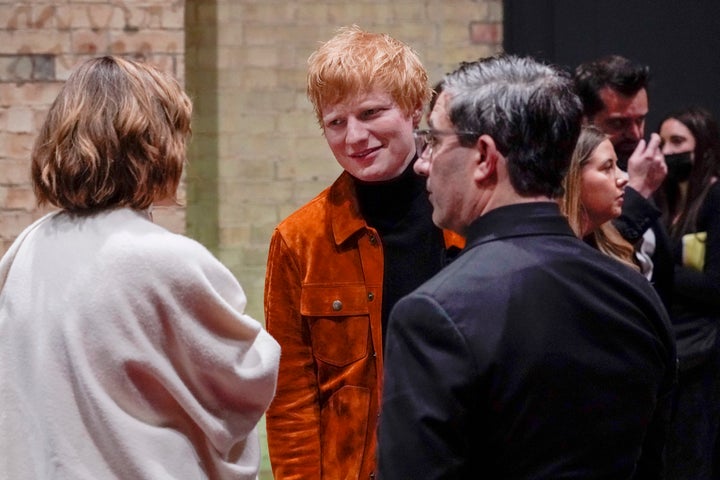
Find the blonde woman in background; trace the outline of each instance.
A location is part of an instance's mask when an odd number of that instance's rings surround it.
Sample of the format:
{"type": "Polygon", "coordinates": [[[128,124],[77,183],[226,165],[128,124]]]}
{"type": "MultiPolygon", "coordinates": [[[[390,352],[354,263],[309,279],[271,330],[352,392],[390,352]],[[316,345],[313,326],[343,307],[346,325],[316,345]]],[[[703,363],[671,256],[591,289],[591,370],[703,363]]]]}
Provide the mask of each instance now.
{"type": "Polygon", "coordinates": [[[617,156],[609,137],[596,127],[591,125],[585,125],[582,130],[572,157],[571,163],[564,181],[565,194],[561,202],[562,211],[568,218],[571,227],[576,235],[602,252],[638,271],[635,260],[633,246],[623,238],[610,221],[620,216],[624,199],[624,188],[628,181],[627,176],[617,165],[617,156]]]}

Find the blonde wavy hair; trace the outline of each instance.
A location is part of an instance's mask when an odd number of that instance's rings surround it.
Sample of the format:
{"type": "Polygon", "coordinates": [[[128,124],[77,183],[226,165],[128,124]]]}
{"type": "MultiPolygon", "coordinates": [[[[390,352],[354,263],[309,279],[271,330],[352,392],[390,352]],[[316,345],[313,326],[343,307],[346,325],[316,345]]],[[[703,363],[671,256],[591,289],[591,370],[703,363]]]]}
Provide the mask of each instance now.
{"type": "Polygon", "coordinates": [[[320,46],[308,59],[307,88],[307,96],[313,106],[318,122],[322,125],[322,106],[336,104],[348,95],[368,92],[375,88],[379,88],[389,93],[400,109],[409,116],[421,110],[431,97],[427,73],[415,51],[405,44],[386,34],[367,32],[354,25],[340,28],[334,37],[320,46]]]}
{"type": "MultiPolygon", "coordinates": [[[[581,201],[582,187],[581,175],[583,168],[589,161],[593,153],[602,142],[608,139],[607,135],[593,125],[585,125],[582,129],[571,158],[571,162],[563,183],[565,193],[560,202],[562,212],[566,216],[573,231],[580,238],[583,234],[583,227],[587,217],[581,201]]],[[[590,232],[599,250],[603,253],[639,271],[639,268],[634,260],[635,256],[633,246],[622,237],[612,222],[608,221],[590,232]]]]}
{"type": "Polygon", "coordinates": [[[186,143],[191,133],[190,123],[192,111],[191,101],[174,78],[149,65],[118,57],[106,56],[88,60],[73,71],[52,105],[33,147],[31,172],[34,191],[39,205],[50,204],[75,212],[87,212],[121,206],[144,209],[156,201],[175,197],[186,159],[186,143]]]}

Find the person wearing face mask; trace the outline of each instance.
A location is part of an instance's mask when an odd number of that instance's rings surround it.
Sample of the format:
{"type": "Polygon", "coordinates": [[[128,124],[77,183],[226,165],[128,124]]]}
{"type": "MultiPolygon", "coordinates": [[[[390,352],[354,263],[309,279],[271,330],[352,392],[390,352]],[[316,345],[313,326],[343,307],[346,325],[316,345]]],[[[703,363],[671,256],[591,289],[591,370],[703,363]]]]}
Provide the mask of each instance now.
{"type": "Polygon", "coordinates": [[[688,107],[669,114],[661,120],[659,132],[669,173],[655,197],[674,246],[675,266],[673,300],[670,313],[676,335],[680,369],[676,391],[674,419],[667,450],[668,478],[698,480],[716,478],[720,475],[720,444],[717,439],[720,428],[720,303],[720,181],[720,134],[716,121],[706,109],[698,107],[688,107]]]}

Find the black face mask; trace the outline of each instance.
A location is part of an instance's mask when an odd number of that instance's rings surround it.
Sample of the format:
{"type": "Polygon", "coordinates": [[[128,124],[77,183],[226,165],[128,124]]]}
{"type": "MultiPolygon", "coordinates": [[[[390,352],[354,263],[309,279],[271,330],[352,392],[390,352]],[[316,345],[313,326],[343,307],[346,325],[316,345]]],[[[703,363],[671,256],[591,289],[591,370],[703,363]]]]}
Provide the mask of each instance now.
{"type": "Polygon", "coordinates": [[[668,170],[668,179],[677,182],[682,182],[688,180],[692,169],[691,152],[683,152],[679,153],[665,155],[665,160],[668,170]]]}

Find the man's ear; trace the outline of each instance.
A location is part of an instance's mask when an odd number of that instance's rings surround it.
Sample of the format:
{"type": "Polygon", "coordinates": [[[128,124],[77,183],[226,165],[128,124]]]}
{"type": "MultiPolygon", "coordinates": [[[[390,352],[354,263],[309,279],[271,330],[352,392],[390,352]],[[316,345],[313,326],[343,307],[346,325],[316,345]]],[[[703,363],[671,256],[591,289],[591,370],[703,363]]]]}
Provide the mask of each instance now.
{"type": "Polygon", "coordinates": [[[418,128],[419,125],[422,119],[424,112],[424,108],[423,110],[422,106],[418,108],[412,113],[412,116],[413,128],[418,128]]]}
{"type": "Polygon", "coordinates": [[[499,154],[494,140],[488,135],[481,135],[476,142],[477,158],[477,162],[474,171],[474,177],[476,181],[485,181],[495,176],[498,164],[499,154]]]}

